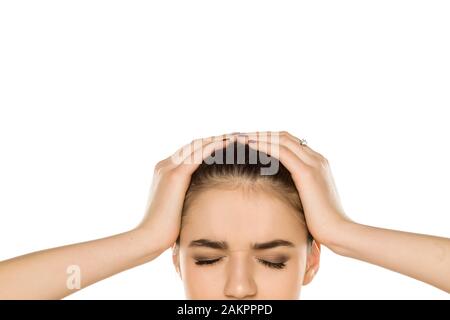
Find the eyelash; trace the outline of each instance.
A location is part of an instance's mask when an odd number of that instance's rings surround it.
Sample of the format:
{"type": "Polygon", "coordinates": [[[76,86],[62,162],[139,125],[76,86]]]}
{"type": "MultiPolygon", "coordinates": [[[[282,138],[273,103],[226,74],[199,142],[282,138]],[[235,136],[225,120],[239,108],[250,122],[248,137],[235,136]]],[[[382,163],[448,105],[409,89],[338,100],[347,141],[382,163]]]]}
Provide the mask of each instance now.
{"type": "MultiPolygon", "coordinates": [[[[260,259],[256,259],[265,266],[270,268],[277,269],[282,269],[287,265],[283,262],[275,263],[260,259]]],[[[211,265],[216,263],[220,261],[223,258],[216,258],[218,259],[204,260],[197,260],[195,263],[198,265],[211,265]]]]}
{"type": "Polygon", "coordinates": [[[272,262],[271,262],[264,260],[258,259],[259,262],[268,267],[276,269],[282,269],[287,265],[283,262],[276,263],[272,262]]]}
{"type": "Polygon", "coordinates": [[[204,260],[197,260],[195,263],[198,265],[210,265],[220,261],[223,258],[216,258],[218,259],[204,260]]]}

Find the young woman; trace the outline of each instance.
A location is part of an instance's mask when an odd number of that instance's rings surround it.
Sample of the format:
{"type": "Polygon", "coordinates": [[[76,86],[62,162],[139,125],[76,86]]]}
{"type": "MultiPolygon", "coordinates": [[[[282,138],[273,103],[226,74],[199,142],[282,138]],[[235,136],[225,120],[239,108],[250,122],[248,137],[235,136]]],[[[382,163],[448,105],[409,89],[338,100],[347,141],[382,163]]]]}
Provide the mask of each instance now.
{"type": "Polygon", "coordinates": [[[298,299],[302,287],[313,279],[319,268],[321,245],[325,245],[337,254],[369,262],[409,276],[450,292],[450,239],[441,237],[383,229],[360,224],[347,217],[341,204],[327,159],[287,132],[259,132],[255,133],[225,135],[196,140],[180,149],[156,165],[146,214],[141,223],[132,230],[106,238],[36,252],[0,262],[0,299],[60,299],[74,292],[74,288],[69,285],[67,270],[74,266],[79,273],[82,288],[130,268],[153,260],[172,246],[174,266],[183,281],[187,299],[298,299]],[[239,155],[244,155],[243,162],[239,155]]]}

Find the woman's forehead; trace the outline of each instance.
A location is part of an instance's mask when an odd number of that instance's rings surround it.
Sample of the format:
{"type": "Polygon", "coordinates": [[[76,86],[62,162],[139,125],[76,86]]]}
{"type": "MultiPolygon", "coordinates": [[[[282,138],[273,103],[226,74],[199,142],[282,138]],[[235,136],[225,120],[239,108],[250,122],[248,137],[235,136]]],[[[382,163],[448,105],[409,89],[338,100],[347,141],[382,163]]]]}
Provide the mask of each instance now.
{"type": "Polygon", "coordinates": [[[250,193],[241,192],[239,189],[233,190],[209,189],[199,194],[187,211],[183,223],[183,228],[182,232],[185,234],[204,235],[211,234],[209,236],[233,238],[237,237],[255,239],[255,238],[264,239],[290,235],[290,237],[303,238],[303,233],[298,231],[305,228],[303,223],[297,212],[290,206],[269,193],[259,191],[250,193]]]}

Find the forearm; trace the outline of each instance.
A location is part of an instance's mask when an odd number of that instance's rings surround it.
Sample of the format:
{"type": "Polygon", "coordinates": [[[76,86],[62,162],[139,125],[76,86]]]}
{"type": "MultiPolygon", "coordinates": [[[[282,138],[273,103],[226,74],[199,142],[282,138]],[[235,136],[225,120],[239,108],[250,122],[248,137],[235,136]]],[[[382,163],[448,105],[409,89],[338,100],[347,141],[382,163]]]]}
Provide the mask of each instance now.
{"type": "Polygon", "coordinates": [[[145,231],[136,229],[132,231],[101,239],[36,252],[0,262],[0,299],[60,299],[76,291],[76,288],[72,288],[68,282],[70,275],[68,271],[80,272],[80,283],[82,288],[120,272],[149,261],[160,255],[162,251],[155,245],[156,241],[151,241],[145,231]]]}
{"type": "Polygon", "coordinates": [[[364,261],[395,271],[432,285],[450,293],[450,239],[446,238],[379,228],[358,224],[351,222],[343,224],[338,236],[326,244],[331,250],[338,254],[364,261]]]}

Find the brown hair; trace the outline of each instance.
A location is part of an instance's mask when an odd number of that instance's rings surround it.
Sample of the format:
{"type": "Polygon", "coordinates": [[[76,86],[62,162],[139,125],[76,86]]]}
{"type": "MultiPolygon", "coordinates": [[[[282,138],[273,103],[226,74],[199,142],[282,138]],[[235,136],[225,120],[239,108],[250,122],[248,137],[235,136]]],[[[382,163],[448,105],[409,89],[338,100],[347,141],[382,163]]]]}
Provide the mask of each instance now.
{"type": "MultiPolygon", "coordinates": [[[[213,153],[203,161],[192,175],[189,187],[186,193],[182,213],[182,220],[196,195],[205,189],[213,187],[231,189],[240,187],[253,188],[270,188],[274,195],[285,201],[295,209],[306,226],[303,208],[298,192],[290,173],[278,159],[270,156],[263,152],[253,150],[246,144],[244,145],[237,142],[229,144],[227,148],[220,149],[213,153]],[[267,168],[275,163],[278,169],[275,174],[267,175],[261,174],[263,168],[267,168]],[[240,148],[241,153],[237,152],[240,148]]],[[[309,247],[313,239],[307,228],[308,241],[309,247]]],[[[176,242],[178,246],[181,239],[179,235],[176,242]]]]}

